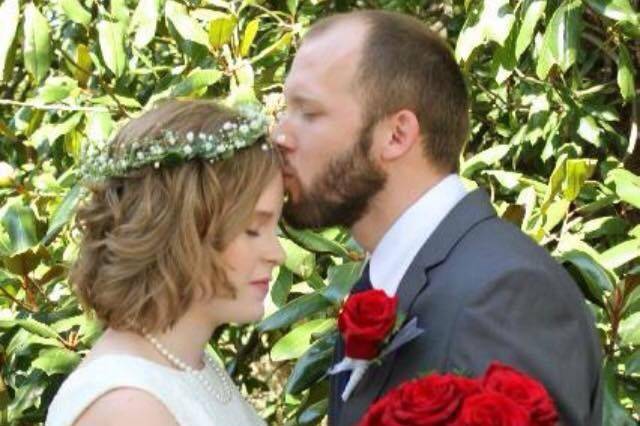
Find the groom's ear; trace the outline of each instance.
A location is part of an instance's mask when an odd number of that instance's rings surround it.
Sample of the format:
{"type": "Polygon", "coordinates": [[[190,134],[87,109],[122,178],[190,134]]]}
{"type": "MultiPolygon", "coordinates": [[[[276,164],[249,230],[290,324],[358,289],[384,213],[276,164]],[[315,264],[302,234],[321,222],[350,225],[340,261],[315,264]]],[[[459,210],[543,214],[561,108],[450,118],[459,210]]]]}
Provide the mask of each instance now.
{"type": "Polygon", "coordinates": [[[402,157],[412,150],[420,144],[420,126],[417,117],[413,111],[406,109],[402,109],[387,117],[383,122],[384,131],[382,132],[384,139],[380,149],[380,158],[384,161],[393,161],[402,157]]]}

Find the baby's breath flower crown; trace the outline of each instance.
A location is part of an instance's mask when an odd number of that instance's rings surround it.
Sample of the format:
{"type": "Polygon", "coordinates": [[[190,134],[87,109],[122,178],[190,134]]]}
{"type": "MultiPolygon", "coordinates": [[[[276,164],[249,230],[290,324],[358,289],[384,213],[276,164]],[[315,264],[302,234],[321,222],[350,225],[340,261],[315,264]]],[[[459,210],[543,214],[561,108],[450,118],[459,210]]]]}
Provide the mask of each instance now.
{"type": "MultiPolygon", "coordinates": [[[[255,144],[263,136],[268,132],[269,118],[261,112],[259,108],[252,106],[245,106],[237,109],[240,118],[224,123],[217,132],[212,133],[194,132],[177,133],[169,130],[162,132],[161,137],[147,138],[129,143],[120,153],[116,153],[112,142],[90,143],[83,146],[81,172],[84,179],[95,181],[117,176],[122,176],[133,170],[149,165],[159,168],[160,166],[179,164],[195,158],[207,159],[212,163],[219,160],[229,158],[237,151],[255,144]]],[[[265,143],[262,148],[268,150],[270,146],[265,143]]]]}

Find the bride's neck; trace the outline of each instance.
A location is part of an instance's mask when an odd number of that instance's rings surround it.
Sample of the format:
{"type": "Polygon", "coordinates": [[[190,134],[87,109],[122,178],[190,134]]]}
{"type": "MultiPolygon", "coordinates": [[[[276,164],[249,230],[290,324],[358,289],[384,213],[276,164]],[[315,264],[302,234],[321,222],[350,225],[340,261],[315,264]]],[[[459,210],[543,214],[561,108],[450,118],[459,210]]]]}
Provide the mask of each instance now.
{"type": "Polygon", "coordinates": [[[219,324],[212,324],[210,318],[206,318],[194,310],[189,310],[171,329],[163,333],[153,333],[153,335],[168,351],[193,368],[198,369],[202,367],[202,354],[215,329],[219,324]]]}
{"type": "MultiPolygon", "coordinates": [[[[155,332],[151,334],[170,352],[188,365],[195,369],[199,369],[203,367],[202,358],[203,351],[218,324],[212,324],[211,318],[191,308],[171,329],[163,333],[155,332]]],[[[141,335],[133,332],[116,330],[109,328],[105,332],[100,340],[94,346],[87,358],[89,360],[104,354],[114,353],[125,353],[145,358],[155,362],[174,367],[170,361],[162,354],[146,339],[141,335]]]]}

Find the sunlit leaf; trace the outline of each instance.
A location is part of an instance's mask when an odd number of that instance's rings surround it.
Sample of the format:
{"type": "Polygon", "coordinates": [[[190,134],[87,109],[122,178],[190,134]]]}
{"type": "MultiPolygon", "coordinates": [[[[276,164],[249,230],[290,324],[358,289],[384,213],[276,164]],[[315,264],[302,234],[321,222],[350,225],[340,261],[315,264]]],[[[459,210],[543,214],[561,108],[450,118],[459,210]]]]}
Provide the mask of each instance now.
{"type": "Polygon", "coordinates": [[[50,28],[47,20],[40,12],[33,3],[29,3],[25,7],[24,40],[23,48],[25,69],[32,75],[36,82],[40,82],[47,74],[51,65],[50,38],[50,28]]]}
{"type": "Polygon", "coordinates": [[[19,0],[5,0],[0,7],[0,22],[2,22],[4,27],[3,35],[0,39],[0,81],[9,80],[14,63],[15,47],[15,37],[19,22],[19,0]]]}
{"type": "Polygon", "coordinates": [[[79,24],[87,25],[92,21],[92,16],[90,12],[83,6],[79,0],[60,0],[60,4],[62,9],[67,16],[73,21],[79,24]]]}
{"type": "Polygon", "coordinates": [[[116,77],[120,77],[124,72],[126,67],[126,58],[124,46],[124,39],[125,35],[124,28],[121,23],[116,22],[100,21],[97,26],[102,57],[108,69],[111,70],[116,77]]]}
{"type": "Polygon", "coordinates": [[[580,34],[582,30],[582,24],[581,20],[582,8],[580,1],[574,0],[567,0],[556,10],[547,26],[542,42],[538,59],[536,70],[538,77],[542,79],[546,78],[553,65],[557,65],[563,73],[575,62],[579,45],[580,34]]]}

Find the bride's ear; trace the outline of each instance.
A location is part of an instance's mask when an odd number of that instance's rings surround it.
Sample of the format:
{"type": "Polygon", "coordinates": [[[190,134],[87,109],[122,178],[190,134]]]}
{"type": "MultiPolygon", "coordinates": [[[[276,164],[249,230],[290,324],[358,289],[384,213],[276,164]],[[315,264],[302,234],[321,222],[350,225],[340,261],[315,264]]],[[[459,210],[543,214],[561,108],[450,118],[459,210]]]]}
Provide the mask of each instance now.
{"type": "Polygon", "coordinates": [[[413,111],[406,109],[402,109],[386,118],[382,123],[382,130],[383,141],[380,147],[380,159],[383,161],[394,161],[404,156],[416,146],[420,144],[420,126],[417,117],[413,111]]]}

